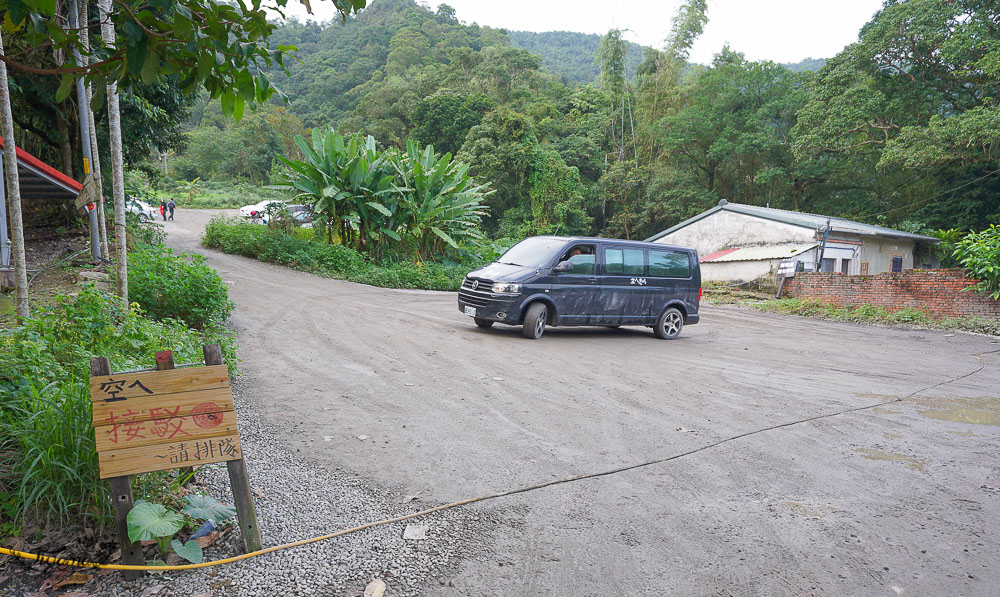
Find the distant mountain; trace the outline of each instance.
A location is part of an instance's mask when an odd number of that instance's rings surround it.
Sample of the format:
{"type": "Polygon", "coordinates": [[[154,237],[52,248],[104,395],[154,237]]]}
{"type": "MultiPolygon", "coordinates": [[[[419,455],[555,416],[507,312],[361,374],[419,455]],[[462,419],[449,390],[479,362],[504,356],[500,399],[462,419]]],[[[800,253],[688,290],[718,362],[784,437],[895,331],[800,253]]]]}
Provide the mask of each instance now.
{"type": "MultiPolygon", "coordinates": [[[[543,66],[551,72],[563,77],[569,82],[585,84],[597,81],[600,71],[599,65],[595,61],[595,55],[600,46],[601,35],[562,31],[540,33],[521,31],[507,31],[512,46],[529,51],[541,57],[543,66]]],[[[627,41],[628,47],[626,58],[626,72],[629,77],[633,76],[642,59],[643,47],[627,41]]]]}
{"type": "Polygon", "coordinates": [[[816,71],[825,66],[827,60],[824,58],[815,59],[810,57],[802,60],[797,63],[786,63],[782,65],[794,72],[816,71]]]}

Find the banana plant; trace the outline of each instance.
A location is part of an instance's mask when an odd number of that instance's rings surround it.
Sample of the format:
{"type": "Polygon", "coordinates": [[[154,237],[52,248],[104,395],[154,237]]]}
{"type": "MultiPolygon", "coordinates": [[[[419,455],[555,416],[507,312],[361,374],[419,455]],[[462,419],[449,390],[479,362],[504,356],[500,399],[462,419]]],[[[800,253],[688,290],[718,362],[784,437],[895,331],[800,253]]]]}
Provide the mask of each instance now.
{"type": "Polygon", "coordinates": [[[380,150],[374,137],[357,134],[346,138],[332,130],[324,132],[314,129],[311,144],[299,135],[294,140],[304,156],[302,160],[280,159],[288,168],[283,184],[277,187],[297,191],[297,199],[308,204],[326,225],[328,242],[344,244],[381,259],[389,245],[398,253],[412,253],[419,259],[431,258],[463,243],[478,243],[482,238],[479,228],[482,217],[488,214],[483,200],[492,192],[483,184],[476,184],[468,174],[468,166],[452,161],[451,154],[438,157],[430,145],[422,149],[414,142],[408,142],[405,154],[393,148],[380,150]]]}
{"type": "Polygon", "coordinates": [[[445,245],[458,249],[460,242],[479,243],[483,237],[479,229],[481,219],[489,212],[484,204],[485,198],[493,192],[484,184],[477,185],[467,173],[468,165],[458,162],[452,162],[450,153],[437,157],[431,144],[421,150],[411,139],[407,144],[406,155],[397,167],[397,173],[402,184],[395,185],[406,219],[402,222],[404,233],[412,240],[418,258],[442,253],[445,245]]]}

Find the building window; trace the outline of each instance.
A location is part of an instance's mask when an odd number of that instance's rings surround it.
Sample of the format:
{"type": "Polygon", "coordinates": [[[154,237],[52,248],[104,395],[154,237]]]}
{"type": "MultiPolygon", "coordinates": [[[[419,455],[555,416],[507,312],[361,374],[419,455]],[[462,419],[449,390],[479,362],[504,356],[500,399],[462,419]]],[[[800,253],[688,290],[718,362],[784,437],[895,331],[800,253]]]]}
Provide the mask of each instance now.
{"type": "Polygon", "coordinates": [[[864,276],[868,276],[869,263],[867,262],[861,262],[860,265],[860,275],[864,276]]]}
{"type": "Polygon", "coordinates": [[[841,262],[841,273],[846,275],[849,273],[850,259],[842,259],[841,262]]]}
{"type": "Polygon", "coordinates": [[[895,273],[899,273],[903,271],[903,256],[892,256],[891,263],[891,272],[895,273]]]}
{"type": "Polygon", "coordinates": [[[820,272],[833,272],[835,267],[835,263],[836,259],[832,258],[823,258],[821,263],[821,267],[820,272]]]}

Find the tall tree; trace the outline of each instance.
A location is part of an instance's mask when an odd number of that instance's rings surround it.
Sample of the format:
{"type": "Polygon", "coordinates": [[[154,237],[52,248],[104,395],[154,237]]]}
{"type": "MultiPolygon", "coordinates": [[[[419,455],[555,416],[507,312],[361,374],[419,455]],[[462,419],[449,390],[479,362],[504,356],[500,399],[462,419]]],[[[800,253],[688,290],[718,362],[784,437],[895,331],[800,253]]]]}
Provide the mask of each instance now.
{"type": "MultiPolygon", "coordinates": [[[[0,115],[4,140],[3,162],[9,211],[11,217],[12,245],[15,276],[15,289],[16,311],[18,318],[23,319],[29,317],[28,286],[24,245],[23,224],[14,131],[10,100],[8,78],[6,64],[0,64],[0,115]]],[[[3,39],[0,35],[0,58],[4,58],[3,39]]],[[[0,205],[0,210],[5,206],[0,205]]]]}
{"type": "MultiPolygon", "coordinates": [[[[108,112],[115,225],[115,234],[117,255],[116,266],[117,294],[127,303],[128,299],[128,281],[124,181],[124,168],[122,156],[121,121],[117,81],[111,80],[107,87],[108,112]]],[[[111,0],[98,0],[98,5],[104,45],[114,52],[116,41],[115,29],[110,17],[112,5],[111,0]]]]}

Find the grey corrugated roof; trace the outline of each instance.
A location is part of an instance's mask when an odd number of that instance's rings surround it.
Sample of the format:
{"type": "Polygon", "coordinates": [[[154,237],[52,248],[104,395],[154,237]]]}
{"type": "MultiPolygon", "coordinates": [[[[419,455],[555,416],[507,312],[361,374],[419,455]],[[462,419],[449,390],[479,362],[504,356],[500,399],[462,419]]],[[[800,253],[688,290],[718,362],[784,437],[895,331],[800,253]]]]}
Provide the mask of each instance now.
{"type": "Polygon", "coordinates": [[[862,223],[840,218],[772,208],[730,203],[723,199],[719,205],[645,240],[652,242],[686,226],[719,211],[724,210],[803,227],[818,231],[826,228],[828,219],[831,232],[844,232],[870,236],[905,239],[927,244],[939,244],[939,239],[923,235],[901,231],[875,225],[862,223]]]}

